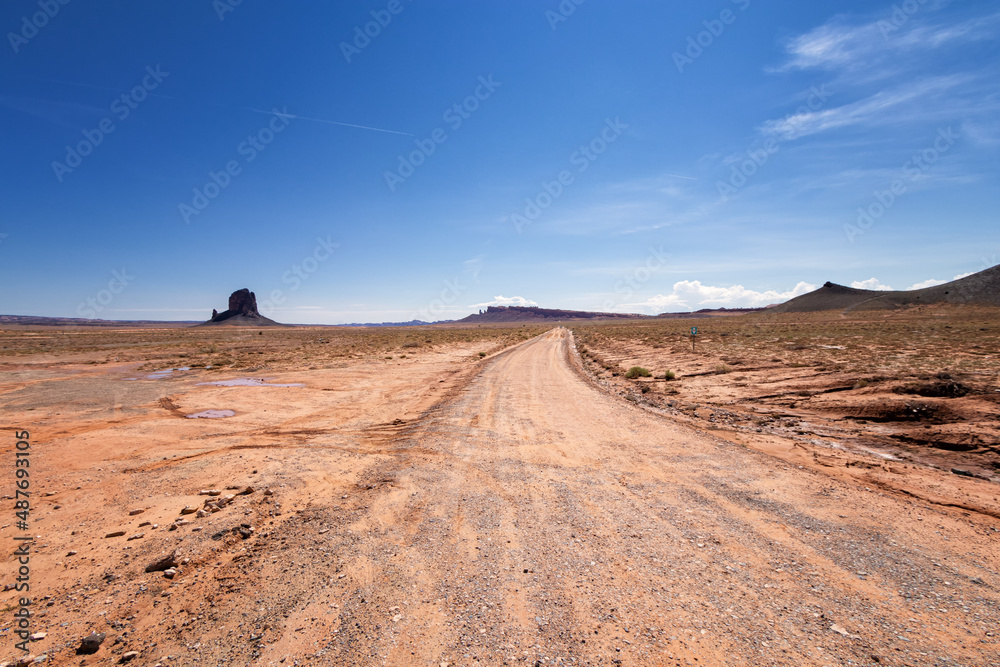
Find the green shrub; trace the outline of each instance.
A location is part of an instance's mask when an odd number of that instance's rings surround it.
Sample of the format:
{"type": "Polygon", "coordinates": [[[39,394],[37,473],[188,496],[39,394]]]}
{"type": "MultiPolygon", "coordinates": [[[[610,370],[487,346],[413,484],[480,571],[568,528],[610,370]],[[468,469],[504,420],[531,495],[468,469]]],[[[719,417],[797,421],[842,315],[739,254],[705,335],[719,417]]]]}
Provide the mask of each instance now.
{"type": "Polygon", "coordinates": [[[482,352],[482,351],[478,353],[480,358],[483,358],[488,355],[487,354],[486,352],[482,352]]]}
{"type": "Polygon", "coordinates": [[[676,374],[672,371],[669,370],[664,373],[664,379],[668,381],[673,380],[676,378],[676,374]]]}
{"type": "Polygon", "coordinates": [[[626,379],[635,379],[639,377],[651,377],[651,373],[648,369],[638,366],[634,366],[629,368],[625,375],[626,379]]]}
{"type": "Polygon", "coordinates": [[[732,372],[733,368],[725,364],[719,364],[714,368],[714,373],[719,374],[726,374],[732,372]]]}

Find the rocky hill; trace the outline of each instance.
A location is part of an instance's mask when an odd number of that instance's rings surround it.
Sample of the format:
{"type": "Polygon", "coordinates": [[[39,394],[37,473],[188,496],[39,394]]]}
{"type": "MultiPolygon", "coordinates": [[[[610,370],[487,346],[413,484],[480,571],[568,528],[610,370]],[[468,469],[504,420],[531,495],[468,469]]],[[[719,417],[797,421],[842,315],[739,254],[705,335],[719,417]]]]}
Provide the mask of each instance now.
{"type": "Polygon", "coordinates": [[[958,280],[925,289],[901,291],[876,291],[852,288],[828,282],[819,289],[769,309],[773,313],[813,312],[838,310],[846,313],[857,310],[891,310],[915,306],[947,303],[952,304],[986,306],[1000,306],[1000,264],[958,280]]]}

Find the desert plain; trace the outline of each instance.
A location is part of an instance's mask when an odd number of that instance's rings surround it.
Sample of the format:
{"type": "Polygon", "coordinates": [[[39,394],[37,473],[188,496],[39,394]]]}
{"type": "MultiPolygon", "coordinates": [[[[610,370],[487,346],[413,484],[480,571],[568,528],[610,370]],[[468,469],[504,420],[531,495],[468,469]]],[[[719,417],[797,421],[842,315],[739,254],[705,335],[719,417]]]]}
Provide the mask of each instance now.
{"type": "Polygon", "coordinates": [[[397,328],[2,328],[0,338],[4,518],[2,659],[22,660],[14,614],[23,596],[31,596],[30,653],[57,665],[996,665],[1000,662],[1000,317],[995,310],[938,308],[846,317],[828,314],[508,326],[397,328]],[[30,519],[20,528],[15,511],[17,441],[30,442],[30,519]],[[30,538],[30,592],[16,591],[18,536],[30,538]]]}

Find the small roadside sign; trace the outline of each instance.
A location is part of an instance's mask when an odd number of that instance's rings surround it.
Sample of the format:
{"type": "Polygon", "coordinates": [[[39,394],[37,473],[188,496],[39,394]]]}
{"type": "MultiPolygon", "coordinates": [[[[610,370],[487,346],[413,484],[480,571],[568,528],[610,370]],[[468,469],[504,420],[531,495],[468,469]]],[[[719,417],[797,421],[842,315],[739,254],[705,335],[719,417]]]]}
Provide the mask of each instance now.
{"type": "Polygon", "coordinates": [[[692,326],[694,327],[691,327],[691,335],[696,336],[694,335],[698,335],[698,329],[696,326],[692,326]]]}

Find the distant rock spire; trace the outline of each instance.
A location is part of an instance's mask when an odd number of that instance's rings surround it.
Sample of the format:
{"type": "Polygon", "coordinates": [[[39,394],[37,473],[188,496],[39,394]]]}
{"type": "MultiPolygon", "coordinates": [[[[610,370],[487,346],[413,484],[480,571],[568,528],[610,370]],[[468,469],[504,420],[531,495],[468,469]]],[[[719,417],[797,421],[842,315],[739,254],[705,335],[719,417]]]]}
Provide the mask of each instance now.
{"type": "Polygon", "coordinates": [[[255,294],[245,287],[232,293],[229,298],[228,309],[222,313],[218,313],[214,308],[211,321],[216,322],[224,321],[236,316],[244,316],[250,318],[263,318],[258,311],[255,294]]]}

